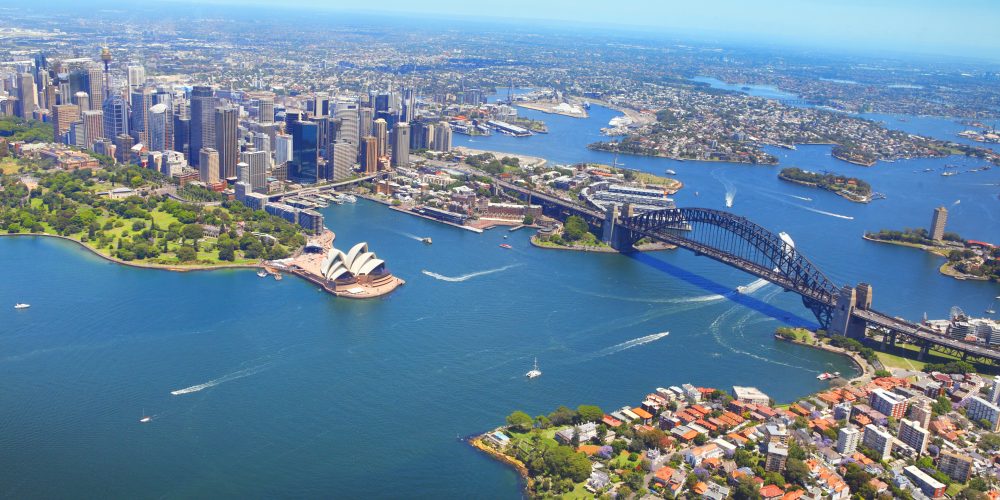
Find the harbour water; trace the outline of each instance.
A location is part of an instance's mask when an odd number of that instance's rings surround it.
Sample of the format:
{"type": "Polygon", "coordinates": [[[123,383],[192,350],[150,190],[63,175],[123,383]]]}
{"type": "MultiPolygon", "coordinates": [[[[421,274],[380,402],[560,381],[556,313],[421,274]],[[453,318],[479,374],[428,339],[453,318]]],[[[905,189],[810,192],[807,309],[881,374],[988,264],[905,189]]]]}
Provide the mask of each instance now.
{"type": "MultiPolygon", "coordinates": [[[[653,387],[686,382],[723,389],[750,383],[784,402],[826,386],[814,376],[823,371],[853,372],[845,358],[773,340],[775,326],[814,322],[798,298],[710,260],[678,250],[631,257],[542,250],[528,245],[529,232],[496,229],[477,235],[361,201],[323,210],[341,248],[364,240],[407,284],[389,297],[370,301],[335,299],[299,279],[260,279],[251,271],[176,273],[128,268],[106,262],[68,242],[37,238],[0,238],[5,272],[0,291],[0,497],[209,497],[288,496],[513,498],[520,494],[516,473],[478,453],[457,439],[496,426],[513,409],[541,415],[562,404],[594,403],[609,409],[636,402],[653,387]],[[523,376],[537,356],[543,376],[528,382],[523,376]],[[142,411],[155,417],[150,424],[138,424],[142,411]],[[31,302],[31,309],[14,311],[14,302],[31,302]],[[751,285],[746,296],[731,292],[739,285],[751,285]]],[[[866,206],[776,179],[778,168],[620,156],[628,167],[659,173],[670,167],[687,186],[677,195],[678,205],[723,208],[727,193],[733,197],[732,210],[776,231],[787,231],[806,255],[838,283],[872,282],[876,307],[898,315],[943,317],[953,304],[978,314],[1000,290],[995,284],[951,280],[935,272],[941,260],[918,251],[862,241],[863,230],[926,226],[935,205],[950,207],[949,228],[971,238],[1000,242],[1000,169],[945,178],[922,170],[956,163],[972,169],[978,162],[958,158],[908,161],[863,168],[831,159],[828,146],[775,151],[784,165],[846,173],[866,179],[889,198],[866,206]]],[[[556,163],[612,161],[613,155],[585,150],[616,112],[594,105],[587,120],[520,111],[548,122],[551,133],[528,138],[455,136],[459,145],[542,156],[556,163]]]]}

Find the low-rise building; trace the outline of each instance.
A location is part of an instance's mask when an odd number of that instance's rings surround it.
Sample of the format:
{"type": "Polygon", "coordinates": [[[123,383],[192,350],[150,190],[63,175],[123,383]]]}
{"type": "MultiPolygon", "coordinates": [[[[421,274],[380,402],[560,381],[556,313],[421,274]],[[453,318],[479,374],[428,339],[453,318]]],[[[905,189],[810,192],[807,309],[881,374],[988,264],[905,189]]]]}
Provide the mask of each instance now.
{"type": "Polygon", "coordinates": [[[769,405],[770,403],[770,397],[755,387],[741,386],[733,386],[733,398],[744,403],[754,404],[769,405]]]}
{"type": "Polygon", "coordinates": [[[923,494],[931,498],[938,498],[944,495],[946,486],[915,466],[911,465],[904,468],[904,473],[908,476],[915,486],[919,488],[923,494]]]}

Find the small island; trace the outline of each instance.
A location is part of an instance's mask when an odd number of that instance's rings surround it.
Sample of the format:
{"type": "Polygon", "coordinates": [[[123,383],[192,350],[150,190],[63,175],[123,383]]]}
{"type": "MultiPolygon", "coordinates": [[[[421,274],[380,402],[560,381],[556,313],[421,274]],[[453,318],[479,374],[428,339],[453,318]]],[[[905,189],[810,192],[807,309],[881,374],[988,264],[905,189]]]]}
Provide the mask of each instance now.
{"type": "Polygon", "coordinates": [[[871,186],[867,182],[857,178],[825,173],[812,172],[793,167],[782,169],[778,175],[779,179],[789,182],[830,191],[853,202],[862,203],[869,203],[873,198],[871,186]]]}

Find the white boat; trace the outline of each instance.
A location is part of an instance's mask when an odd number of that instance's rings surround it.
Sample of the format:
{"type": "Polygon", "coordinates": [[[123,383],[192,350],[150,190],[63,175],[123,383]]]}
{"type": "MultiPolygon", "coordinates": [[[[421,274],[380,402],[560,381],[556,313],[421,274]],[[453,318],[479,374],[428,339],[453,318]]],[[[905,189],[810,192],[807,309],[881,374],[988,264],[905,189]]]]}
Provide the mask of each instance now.
{"type": "Polygon", "coordinates": [[[431,238],[430,237],[426,237],[421,239],[422,242],[429,245],[433,243],[431,238]]]}
{"type": "Polygon", "coordinates": [[[142,415],[139,421],[141,423],[148,423],[152,421],[152,417],[147,415],[145,415],[144,408],[142,414],[142,415]]]}
{"type": "Polygon", "coordinates": [[[25,309],[30,307],[30,304],[22,303],[18,303],[13,307],[16,309],[25,309]]]}
{"type": "Polygon", "coordinates": [[[357,202],[357,198],[353,195],[348,194],[343,197],[343,200],[348,203],[355,203],[357,202]]]}
{"type": "Polygon", "coordinates": [[[526,373],[525,376],[530,379],[536,378],[542,375],[542,373],[538,368],[537,359],[536,357],[534,361],[534,365],[533,369],[526,373]]]}
{"type": "Polygon", "coordinates": [[[263,278],[264,278],[267,276],[267,272],[265,270],[261,269],[256,273],[258,277],[263,278]]]}
{"type": "Polygon", "coordinates": [[[670,175],[676,175],[676,171],[675,171],[671,169],[667,169],[665,172],[670,175]]]}

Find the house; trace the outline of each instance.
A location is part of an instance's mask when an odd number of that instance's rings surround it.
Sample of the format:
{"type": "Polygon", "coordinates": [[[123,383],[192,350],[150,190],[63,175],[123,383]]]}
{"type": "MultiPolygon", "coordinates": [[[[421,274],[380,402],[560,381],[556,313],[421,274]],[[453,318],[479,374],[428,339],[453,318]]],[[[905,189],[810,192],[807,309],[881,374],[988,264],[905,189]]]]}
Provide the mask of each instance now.
{"type": "Polygon", "coordinates": [[[710,458],[721,458],[725,455],[723,450],[714,442],[686,450],[684,454],[685,461],[693,467],[698,466],[704,460],[710,458]]]}
{"type": "Polygon", "coordinates": [[[711,482],[708,485],[707,490],[702,494],[703,498],[714,500],[723,500],[729,497],[731,491],[728,487],[711,482]]]}
{"type": "Polygon", "coordinates": [[[779,487],[773,484],[768,484],[770,485],[766,485],[759,490],[761,497],[765,500],[775,500],[779,499],[783,496],[785,492],[779,487]]]}
{"type": "Polygon", "coordinates": [[[575,433],[574,428],[567,428],[555,432],[554,438],[559,442],[563,444],[570,444],[573,440],[575,433]]]}
{"type": "Polygon", "coordinates": [[[579,442],[586,442],[597,437],[597,424],[594,422],[586,422],[588,423],[581,424],[576,427],[576,433],[578,437],[579,442]]]}
{"type": "Polygon", "coordinates": [[[487,441],[492,443],[501,448],[505,448],[510,442],[510,438],[505,434],[501,431],[496,431],[491,433],[486,436],[487,441]]]}
{"type": "Polygon", "coordinates": [[[661,485],[666,486],[670,483],[671,479],[674,474],[675,470],[669,466],[665,466],[658,469],[654,474],[652,480],[656,483],[661,485]]]}
{"type": "Polygon", "coordinates": [[[586,484],[586,488],[591,491],[594,492],[602,490],[610,485],[610,478],[608,472],[601,470],[593,470],[586,484]]]}

